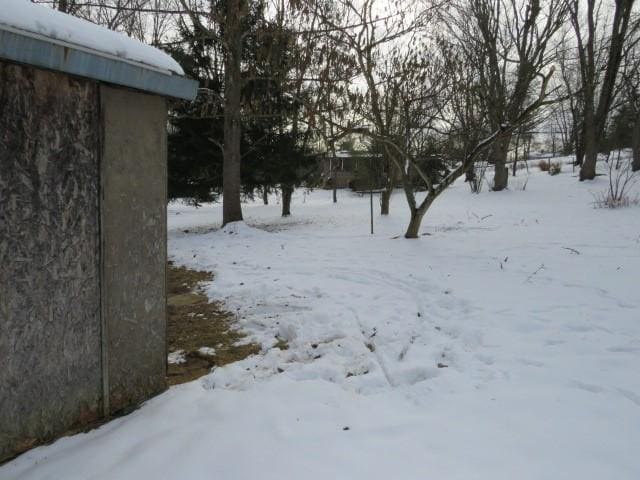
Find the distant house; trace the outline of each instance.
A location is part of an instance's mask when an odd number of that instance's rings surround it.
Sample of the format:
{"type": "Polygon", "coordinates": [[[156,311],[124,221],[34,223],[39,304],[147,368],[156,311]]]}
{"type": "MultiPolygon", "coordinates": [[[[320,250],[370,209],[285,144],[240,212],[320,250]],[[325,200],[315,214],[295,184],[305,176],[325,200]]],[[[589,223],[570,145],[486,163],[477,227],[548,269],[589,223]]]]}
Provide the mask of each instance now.
{"type": "Polygon", "coordinates": [[[328,152],[319,156],[320,169],[321,173],[321,186],[324,188],[333,188],[334,184],[336,188],[358,188],[358,180],[366,179],[369,177],[372,166],[379,165],[378,156],[369,152],[359,151],[354,152],[341,150],[334,153],[328,152]],[[373,164],[370,162],[374,160],[373,164]]]}
{"type": "Polygon", "coordinates": [[[111,31],[23,0],[2,0],[0,18],[0,461],[65,431],[135,405],[165,389],[166,355],[165,279],[166,257],[166,152],[167,97],[193,99],[198,84],[184,77],[178,64],[162,52],[111,31]]]}

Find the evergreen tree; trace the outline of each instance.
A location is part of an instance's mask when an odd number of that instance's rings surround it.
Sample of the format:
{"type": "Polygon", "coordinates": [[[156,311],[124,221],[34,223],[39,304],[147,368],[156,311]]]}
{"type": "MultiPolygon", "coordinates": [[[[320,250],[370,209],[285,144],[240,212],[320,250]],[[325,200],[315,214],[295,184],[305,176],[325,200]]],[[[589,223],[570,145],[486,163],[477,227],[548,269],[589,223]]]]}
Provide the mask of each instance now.
{"type": "MultiPolygon", "coordinates": [[[[294,187],[309,183],[315,171],[316,160],[309,154],[310,129],[302,129],[298,119],[301,107],[300,99],[290,92],[293,86],[289,79],[289,72],[297,59],[295,53],[296,44],[294,34],[278,23],[265,21],[263,4],[256,2],[246,20],[249,33],[246,37],[243,50],[242,123],[241,150],[242,159],[241,178],[243,195],[252,197],[257,190],[266,191],[281,188],[283,196],[283,215],[290,214],[289,200],[294,187]]],[[[199,32],[197,26],[192,29],[183,28],[180,33],[185,45],[173,49],[171,53],[182,65],[187,74],[198,79],[203,87],[196,101],[177,105],[170,120],[169,149],[169,198],[187,198],[196,203],[215,200],[221,191],[224,133],[222,120],[224,116],[223,90],[224,78],[222,57],[224,53],[217,38],[213,38],[209,32],[199,32]]]]}

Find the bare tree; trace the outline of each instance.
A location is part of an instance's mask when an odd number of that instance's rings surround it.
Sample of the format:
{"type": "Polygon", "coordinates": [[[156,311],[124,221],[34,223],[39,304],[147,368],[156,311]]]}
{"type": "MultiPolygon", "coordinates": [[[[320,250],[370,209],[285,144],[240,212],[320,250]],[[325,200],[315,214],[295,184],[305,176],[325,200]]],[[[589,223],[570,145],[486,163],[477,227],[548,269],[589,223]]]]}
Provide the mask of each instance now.
{"type": "MultiPolygon", "coordinates": [[[[519,116],[530,97],[537,75],[554,60],[548,45],[564,22],[566,10],[562,0],[469,0],[458,3],[454,16],[447,18],[451,33],[459,39],[459,47],[465,51],[470,63],[474,65],[479,75],[479,87],[492,131],[498,130],[502,124],[509,124],[519,116]]],[[[493,189],[499,191],[507,187],[508,175],[506,164],[511,139],[511,135],[505,135],[493,145],[490,158],[495,167],[493,189]]]]}
{"type": "Polygon", "coordinates": [[[573,164],[577,164],[577,159],[582,157],[584,151],[582,137],[582,119],[583,103],[580,86],[578,63],[567,54],[573,50],[569,46],[565,35],[556,50],[556,63],[559,67],[561,79],[560,87],[565,97],[554,106],[553,115],[555,126],[561,133],[564,153],[569,154],[572,150],[576,155],[576,160],[573,164]]]}
{"type": "Polygon", "coordinates": [[[120,31],[139,40],[155,45],[162,45],[171,34],[176,24],[176,17],[186,13],[176,7],[177,0],[31,0],[35,3],[43,4],[64,12],[84,19],[113,30],[120,31]]]}
{"type": "Polygon", "coordinates": [[[638,43],[640,40],[639,32],[635,31],[635,36],[625,50],[623,57],[625,61],[622,67],[621,78],[621,96],[623,101],[632,117],[630,119],[633,125],[632,142],[633,159],[631,167],[633,172],[640,171],[640,49],[638,43]]]}
{"type": "Polygon", "coordinates": [[[382,16],[374,0],[366,0],[360,4],[349,0],[338,0],[330,12],[319,10],[318,15],[323,21],[330,43],[335,46],[333,50],[346,51],[351,60],[340,64],[352,66],[357,73],[357,81],[353,82],[348,76],[341,75],[348,83],[343,82],[334,88],[338,98],[347,102],[348,110],[344,109],[337,119],[330,110],[324,119],[336,137],[356,132],[366,135],[380,146],[386,173],[385,189],[381,201],[381,214],[388,214],[391,194],[397,180],[398,166],[403,162],[391,144],[404,143],[406,148],[407,139],[401,118],[408,105],[407,100],[410,78],[416,78],[423,73],[420,69],[418,44],[414,49],[401,49],[399,43],[418,41],[417,31],[426,23],[424,11],[410,7],[408,3],[402,3],[398,10],[382,16]],[[400,14],[402,7],[407,7],[406,16],[400,14]]]}
{"type": "MultiPolygon", "coordinates": [[[[483,130],[484,102],[479,100],[477,72],[460,51],[460,46],[436,35],[442,25],[431,25],[436,10],[396,1],[397,12],[389,8],[385,17],[381,18],[372,0],[356,4],[348,0],[339,0],[342,10],[341,23],[334,19],[322,17],[333,41],[349,49],[357,66],[360,80],[347,91],[355,117],[348,123],[336,124],[339,130],[346,133],[358,131],[383,146],[385,155],[393,162],[401,176],[406,199],[411,213],[411,219],[405,234],[405,238],[417,238],[423,217],[434,201],[458,178],[471,168],[478,157],[504,138],[509,138],[516,128],[547,103],[547,87],[552,73],[543,76],[538,68],[532,76],[538,79],[539,93],[508,122],[503,122],[495,129],[483,130]],[[441,177],[427,170],[431,164],[423,162],[425,153],[438,152],[427,157],[438,162],[446,159],[452,167],[441,177]],[[431,149],[425,151],[425,145],[434,145],[431,149]]],[[[527,81],[527,92],[534,82],[533,78],[527,81]]]]}
{"type": "Polygon", "coordinates": [[[615,96],[615,86],[627,38],[632,27],[631,17],[634,0],[615,0],[613,16],[609,26],[609,32],[605,36],[606,10],[601,0],[565,0],[569,10],[569,16],[575,37],[580,75],[580,95],[582,99],[582,138],[584,142],[584,159],[581,163],[583,151],[577,151],[577,161],[581,162],[580,180],[590,180],[596,176],[596,164],[599,146],[599,139],[604,131],[615,96]]]}
{"type": "Polygon", "coordinates": [[[64,13],[73,14],[76,9],[76,0],[30,0],[34,3],[43,4],[50,6],[52,8],[64,13]]]}

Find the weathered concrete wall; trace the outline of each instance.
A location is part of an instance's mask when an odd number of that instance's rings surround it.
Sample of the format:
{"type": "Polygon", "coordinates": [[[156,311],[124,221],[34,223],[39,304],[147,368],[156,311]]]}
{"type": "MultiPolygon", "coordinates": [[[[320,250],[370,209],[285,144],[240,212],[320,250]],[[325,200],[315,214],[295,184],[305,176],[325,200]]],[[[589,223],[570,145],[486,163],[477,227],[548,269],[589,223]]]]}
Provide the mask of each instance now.
{"type": "Polygon", "coordinates": [[[166,290],[165,284],[166,254],[166,101],[159,97],[102,86],[101,95],[103,122],[102,189],[103,297],[103,313],[107,331],[109,382],[112,411],[138,403],[165,388],[166,358],[166,290]]]}
{"type": "Polygon", "coordinates": [[[0,460],[64,430],[76,423],[88,421],[96,417],[101,407],[99,265],[99,105],[97,84],[42,70],[0,62],[0,460]]]}

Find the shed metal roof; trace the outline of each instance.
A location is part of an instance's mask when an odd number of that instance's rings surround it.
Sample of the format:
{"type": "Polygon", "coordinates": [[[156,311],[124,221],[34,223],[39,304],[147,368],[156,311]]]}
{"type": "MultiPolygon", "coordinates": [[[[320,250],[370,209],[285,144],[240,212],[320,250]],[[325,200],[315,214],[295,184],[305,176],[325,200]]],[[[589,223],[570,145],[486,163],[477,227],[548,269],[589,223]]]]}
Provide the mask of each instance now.
{"type": "Polygon", "coordinates": [[[19,29],[0,23],[0,57],[12,61],[92,79],[103,82],[128,87],[158,95],[189,100],[193,100],[197,94],[198,82],[164,69],[111,54],[36,33],[19,29]]]}

